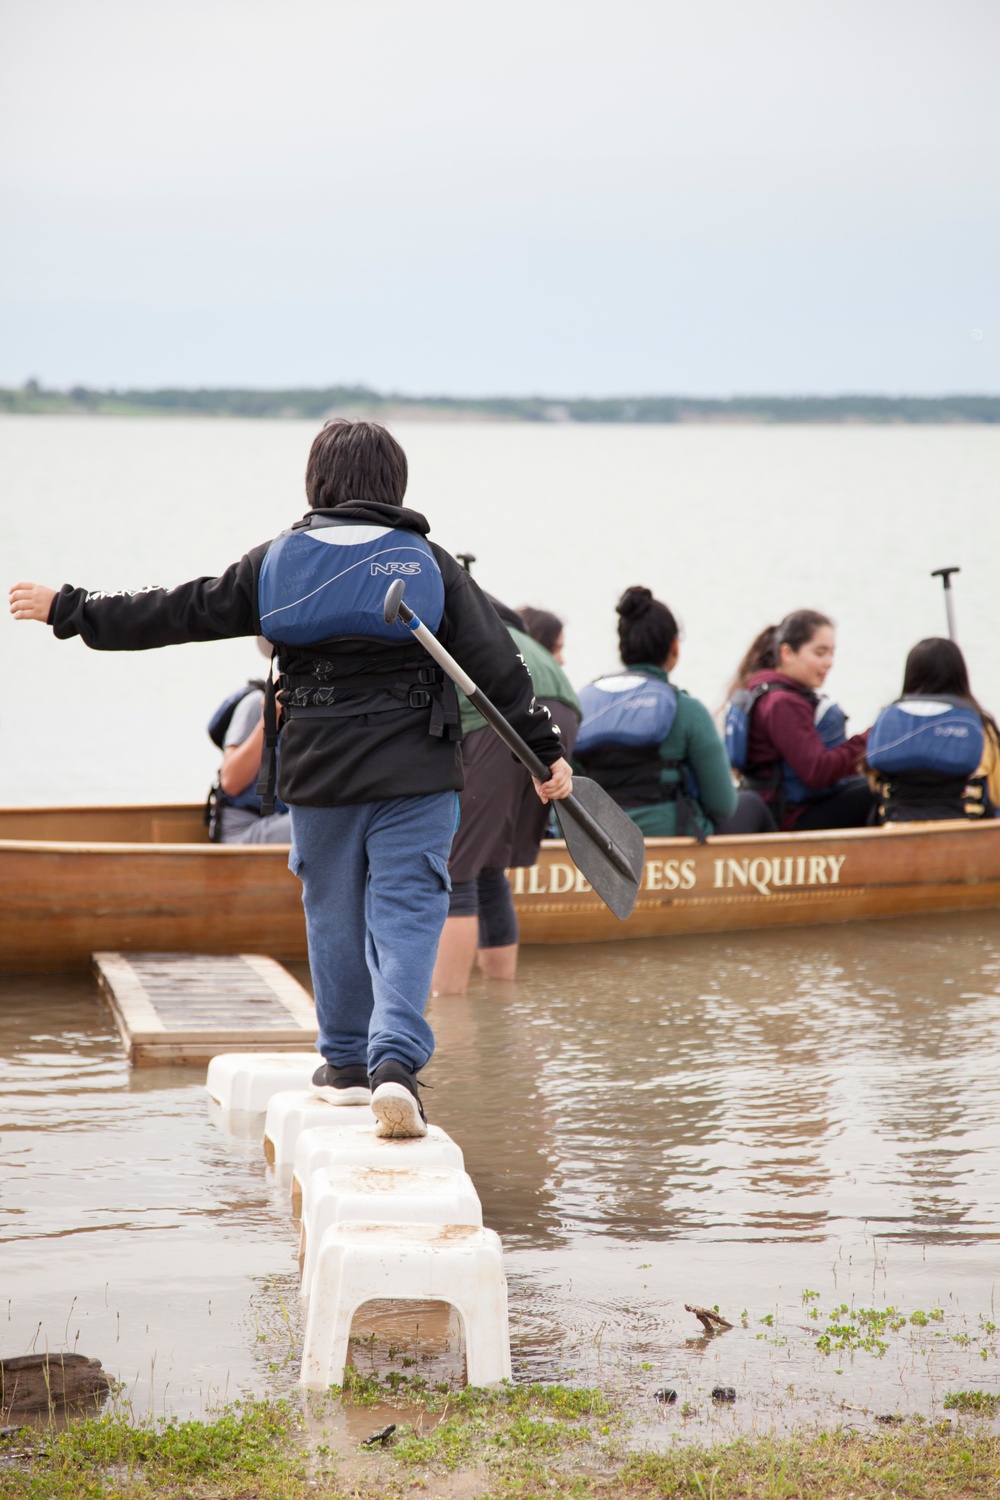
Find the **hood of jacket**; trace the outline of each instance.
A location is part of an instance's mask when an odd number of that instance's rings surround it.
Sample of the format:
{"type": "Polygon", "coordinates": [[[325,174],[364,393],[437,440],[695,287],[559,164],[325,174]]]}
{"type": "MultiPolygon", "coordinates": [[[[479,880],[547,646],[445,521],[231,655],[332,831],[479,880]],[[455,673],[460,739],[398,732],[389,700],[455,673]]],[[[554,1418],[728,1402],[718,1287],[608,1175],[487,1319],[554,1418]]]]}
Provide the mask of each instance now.
{"type": "Polygon", "coordinates": [[[789,676],[777,670],[767,669],[755,673],[747,680],[746,689],[752,689],[767,684],[775,684],[792,690],[815,701],[817,695],[809,689],[789,676]]]}
{"type": "Polygon", "coordinates": [[[312,509],[298,522],[293,525],[292,530],[308,528],[314,516],[410,530],[422,536],[428,535],[430,530],[429,523],[421,513],[406,507],[371,501],[360,500],[342,503],[338,506],[312,509]]]}

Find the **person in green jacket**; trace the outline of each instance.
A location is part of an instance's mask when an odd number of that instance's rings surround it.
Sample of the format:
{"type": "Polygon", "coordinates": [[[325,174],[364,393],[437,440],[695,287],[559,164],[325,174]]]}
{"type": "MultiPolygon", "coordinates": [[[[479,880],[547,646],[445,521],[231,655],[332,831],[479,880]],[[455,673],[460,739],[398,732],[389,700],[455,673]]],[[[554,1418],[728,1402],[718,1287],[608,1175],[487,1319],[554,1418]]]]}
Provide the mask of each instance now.
{"type": "MultiPolygon", "coordinates": [[[[449,912],[440,941],[431,989],[434,994],[464,994],[476,960],[486,978],[512,981],[517,975],[518,925],[506,868],[534,865],[549,813],[536,797],[528,774],[465,696],[459,693],[463,736],[464,789],[459,795],[459,824],[454,836],[449,863],[451,886],[449,912]]],[[[571,752],[581,713],[579,699],[554,655],[524,630],[520,615],[491,598],[531,676],[536,703],[546,709],[567,752],[571,752]]]]}
{"type": "Polygon", "coordinates": [[[702,839],[714,833],[756,833],[776,831],[774,820],[756,792],[737,792],[725,750],[710,713],[702,703],[669,681],[680,655],[679,629],[674,614],[645,587],[630,587],[618,601],[620,657],[627,673],[603,677],[582,691],[584,716],[573,760],[579,771],[597,781],[631,817],[647,837],[689,835],[702,839]]]}

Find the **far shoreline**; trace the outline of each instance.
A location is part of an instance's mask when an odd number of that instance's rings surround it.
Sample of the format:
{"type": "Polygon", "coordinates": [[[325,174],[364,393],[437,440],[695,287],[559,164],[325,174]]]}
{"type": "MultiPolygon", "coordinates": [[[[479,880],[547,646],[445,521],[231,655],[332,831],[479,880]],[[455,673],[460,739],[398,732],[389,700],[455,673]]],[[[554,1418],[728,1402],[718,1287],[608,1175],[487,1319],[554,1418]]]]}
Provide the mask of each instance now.
{"type": "Polygon", "coordinates": [[[552,425],[732,425],[755,426],[782,425],[891,426],[926,425],[1000,425],[1000,396],[962,395],[927,397],[852,395],[829,397],[739,397],[724,399],[655,396],[565,399],[542,397],[414,397],[347,386],[297,390],[202,389],[100,390],[77,386],[68,390],[46,389],[33,380],[18,388],[0,388],[0,415],[54,415],[120,417],[184,417],[322,421],[338,417],[388,422],[525,423],[552,425]]]}

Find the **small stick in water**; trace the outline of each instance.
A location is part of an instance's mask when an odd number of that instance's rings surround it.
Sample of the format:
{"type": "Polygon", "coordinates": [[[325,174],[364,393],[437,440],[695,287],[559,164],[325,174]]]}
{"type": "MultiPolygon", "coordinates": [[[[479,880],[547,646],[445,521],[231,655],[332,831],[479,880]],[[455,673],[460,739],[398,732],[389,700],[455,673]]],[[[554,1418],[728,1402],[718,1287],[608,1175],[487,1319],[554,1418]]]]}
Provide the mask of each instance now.
{"type": "Polygon", "coordinates": [[[685,1304],[685,1310],[694,1314],[702,1324],[707,1335],[712,1336],[735,1326],[717,1312],[697,1305],[685,1304]]]}

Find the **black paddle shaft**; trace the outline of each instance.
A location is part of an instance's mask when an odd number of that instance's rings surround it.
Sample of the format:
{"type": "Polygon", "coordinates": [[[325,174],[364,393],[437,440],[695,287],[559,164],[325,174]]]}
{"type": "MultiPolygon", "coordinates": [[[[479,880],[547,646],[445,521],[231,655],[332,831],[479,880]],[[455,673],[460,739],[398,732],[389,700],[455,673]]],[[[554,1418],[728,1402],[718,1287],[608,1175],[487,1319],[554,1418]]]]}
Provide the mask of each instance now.
{"type": "MultiPolygon", "coordinates": [[[[458,685],[507,746],[536,779],[544,783],[552,777],[550,769],[513,728],[499,711],[403,601],[404,581],[400,579],[391,584],[385,597],[384,616],[387,623],[393,623],[397,618],[413,629],[415,635],[458,685]]],[[[567,814],[627,881],[636,882],[636,872],[626,854],[576,798],[571,794],[563,799],[558,799],[558,812],[567,814]]]]}

